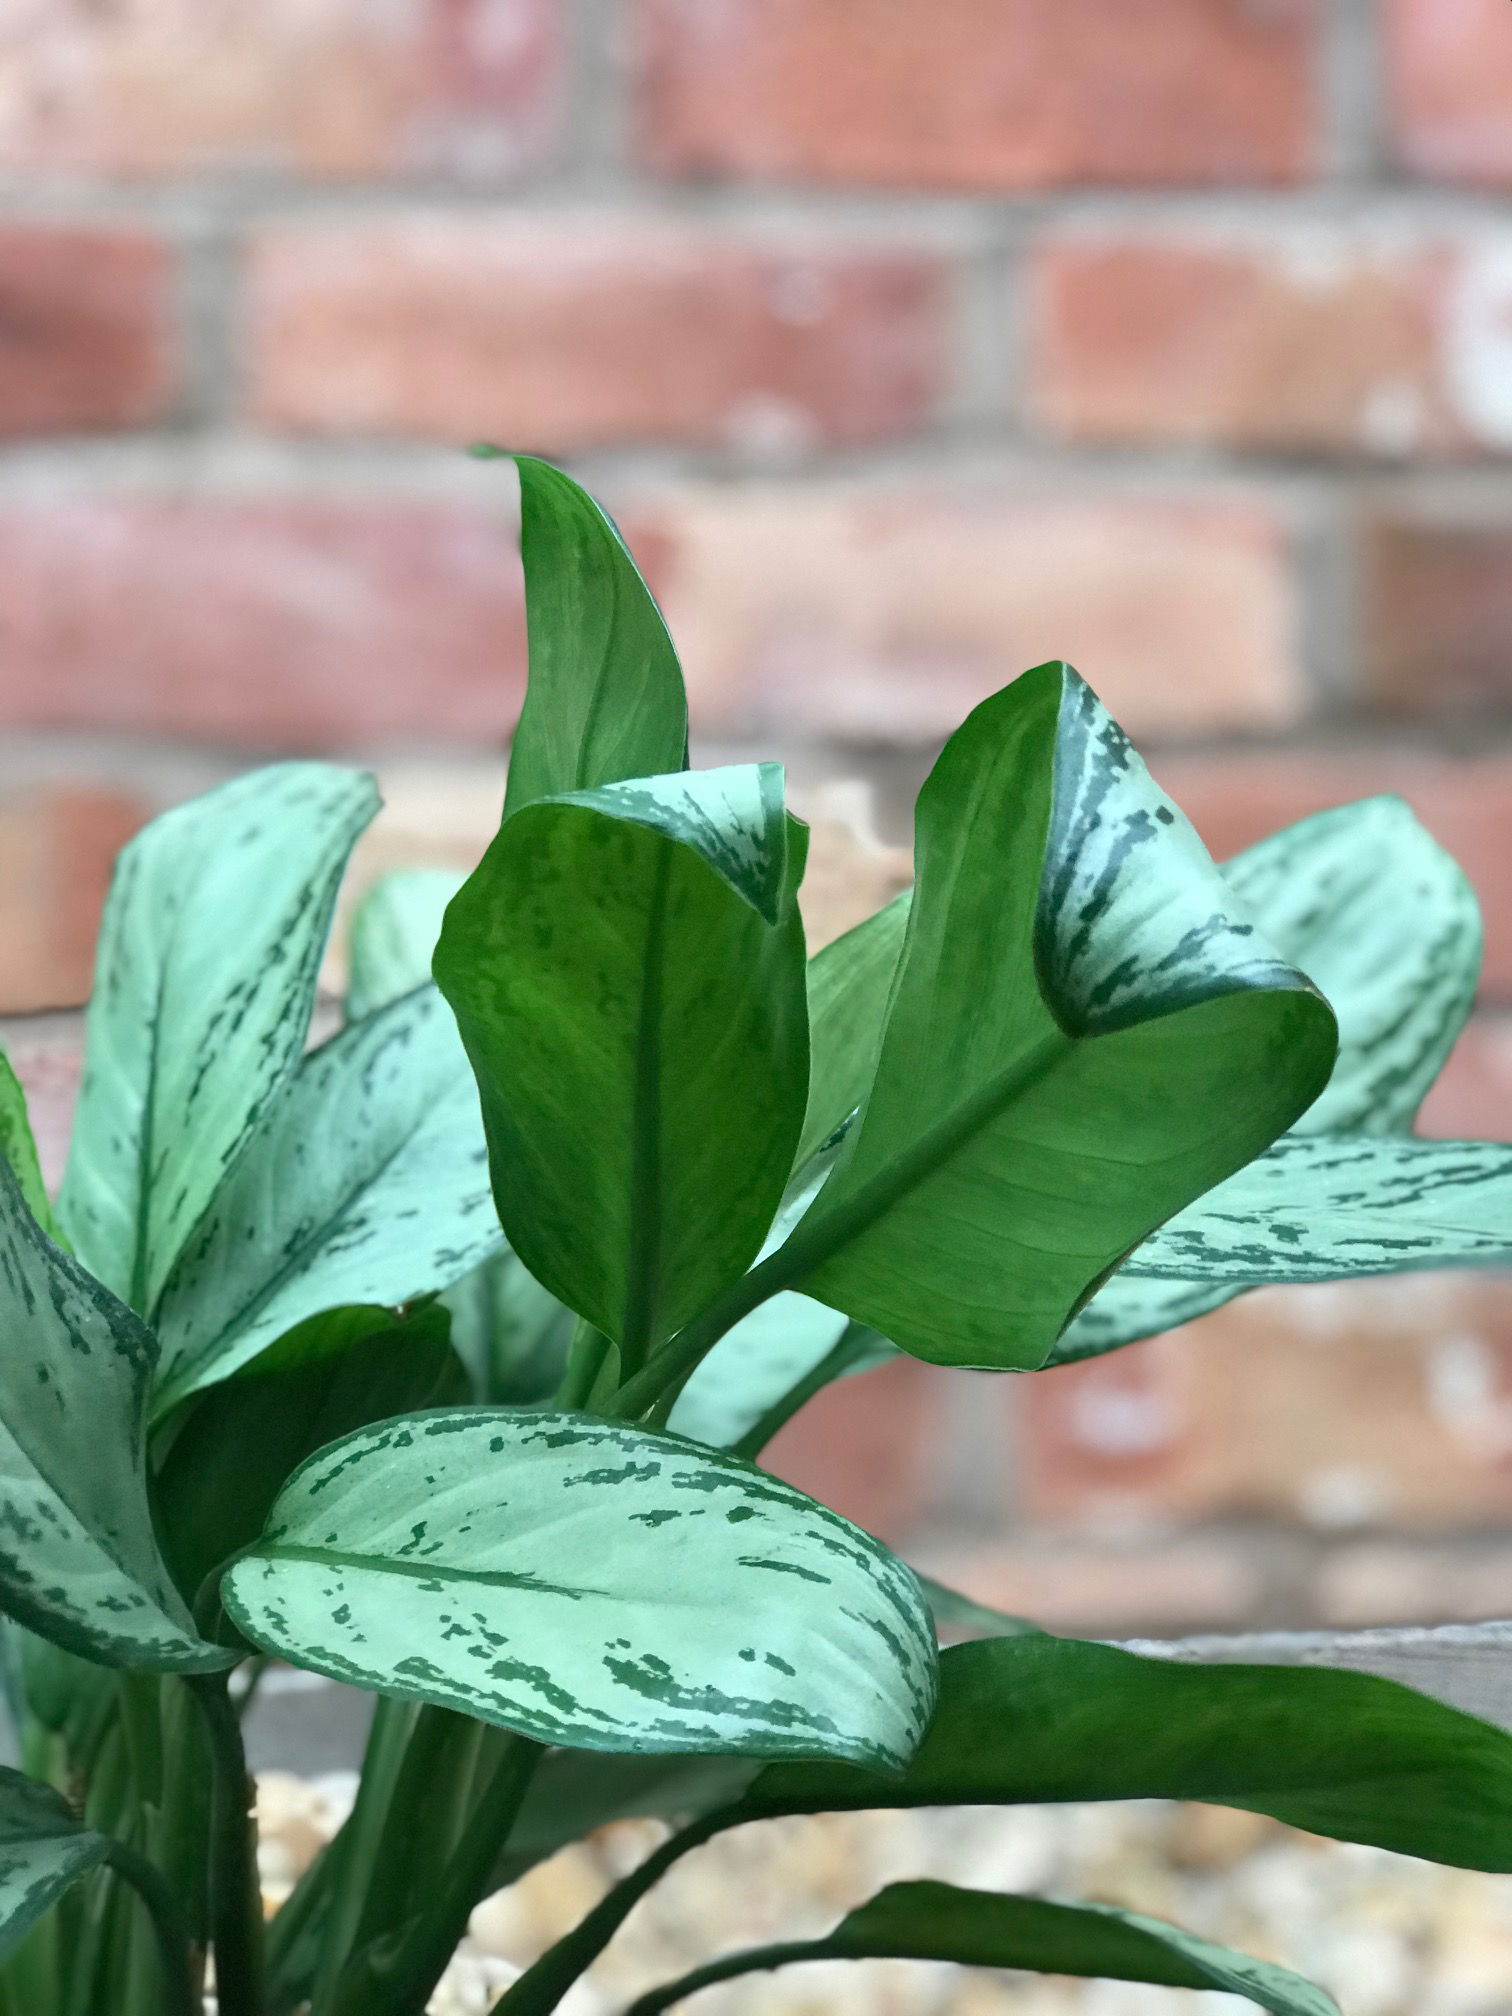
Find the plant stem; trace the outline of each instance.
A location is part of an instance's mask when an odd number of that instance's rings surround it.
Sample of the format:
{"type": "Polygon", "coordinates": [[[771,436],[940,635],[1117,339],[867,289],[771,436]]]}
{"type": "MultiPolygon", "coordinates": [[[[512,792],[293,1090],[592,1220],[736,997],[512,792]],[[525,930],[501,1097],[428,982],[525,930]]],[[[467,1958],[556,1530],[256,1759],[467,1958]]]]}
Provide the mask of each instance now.
{"type": "Polygon", "coordinates": [[[159,1948],[164,1989],[163,2016],[201,2016],[202,2004],[199,1982],[199,1968],[186,1921],[172,1887],[154,1865],[123,1841],[113,1840],[106,1859],[107,1865],[136,1893],[148,1915],[159,1948]]]}
{"type": "Polygon", "coordinates": [[[367,1950],[347,1971],[332,2005],[332,2016],[422,2016],[427,2002],[465,1932],[472,1909],[487,1892],[494,1863],[516,1817],[544,1748],[531,1740],[514,1734],[505,1746],[492,1777],[467,1822],[433,1900],[386,1951],[367,1950]]]}
{"type": "Polygon", "coordinates": [[[649,1991],[636,1999],[625,2012],[625,2016],[658,2016],[704,1988],[754,1972],[768,1971],[797,1962],[835,1958],[833,1950],[824,1940],[777,1943],[728,1955],[689,1972],[673,1982],[649,1991]]]}
{"type": "Polygon", "coordinates": [[[584,1319],[579,1318],[570,1344],[567,1365],[552,1404],[558,1409],[575,1410],[586,1405],[612,1348],[608,1338],[584,1319]]]}
{"type": "Polygon", "coordinates": [[[219,2016],[266,2016],[266,1998],[263,1922],[256,1858],[256,1831],[252,1812],[253,1789],[246,1765],[240,1723],[223,1675],[192,1676],[188,1681],[204,1717],[210,1745],[214,1786],[211,1837],[211,1934],[214,1953],[219,2016]]]}
{"type": "Polygon", "coordinates": [[[505,1993],[495,2005],[492,2016],[549,2016],[579,1977],[601,1953],[635,1905],[681,1857],[722,1832],[760,1816],[737,1804],[704,1815],[668,1840],[625,1878],[574,1928],[541,1956],[505,1993]]]}

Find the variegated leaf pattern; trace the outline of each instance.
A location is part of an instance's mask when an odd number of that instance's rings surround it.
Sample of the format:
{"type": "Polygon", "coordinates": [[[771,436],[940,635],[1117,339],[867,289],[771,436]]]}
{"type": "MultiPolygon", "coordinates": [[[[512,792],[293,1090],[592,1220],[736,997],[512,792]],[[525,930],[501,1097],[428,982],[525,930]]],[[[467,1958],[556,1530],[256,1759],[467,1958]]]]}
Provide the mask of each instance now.
{"type": "Polygon", "coordinates": [[[107,1664],[162,1670],[208,1670],[227,1664],[227,1656],[200,1640],[157,1552],[147,1492],[144,1430],[156,1343],[138,1316],[42,1234],[5,1159],[0,1157],[0,1321],[6,1346],[0,1357],[0,1605],[22,1623],[68,1649],[107,1664]]]}
{"type": "Polygon", "coordinates": [[[64,1244],[42,1175],[36,1143],[31,1128],[25,1092],[8,1058],[0,1051],[0,1153],[8,1162],[29,1208],[43,1231],[57,1244],[64,1244]]]}
{"type": "Polygon", "coordinates": [[[323,764],[276,765],[237,779],[155,820],[125,848],[118,863],[103,923],[87,1025],[86,1066],[58,1215],[81,1259],[113,1291],[149,1317],[181,1248],[304,1049],[317,979],[338,884],[354,841],[377,808],[371,777],[323,764]]]}
{"type": "Polygon", "coordinates": [[[54,1789],[11,1769],[0,1767],[0,1960],[8,1957],[47,1910],[77,1881],[103,1862],[111,1846],[105,1836],[82,1825],[54,1789]]]}
{"type": "Polygon", "coordinates": [[[1167,1223],[1132,1255],[1127,1270],[1137,1278],[1239,1287],[1340,1279],[1434,1268],[1508,1264],[1512,1259],[1512,1145],[1328,1135],[1289,1137],[1167,1223]]]}
{"type": "Polygon", "coordinates": [[[221,1586],[229,1614],[250,1640],[297,1663],[383,1692],[438,1703],[556,1745],[611,1751],[716,1751],[772,1757],[826,1757],[894,1768],[913,1754],[934,1708],[937,1661],[929,1615],[912,1574],[866,1533],[752,1466],[674,1438],[564,1413],[469,1409],[404,1417],[345,1439],[312,1458],[284,1487],[259,1546],[230,1569],[221,1586]]]}
{"type": "Polygon", "coordinates": [[[1336,1045],[1333,1017],[1317,992],[1272,950],[1230,895],[1189,825],[1153,783],[1121,732],[1071,669],[1055,664],[1028,674],[975,710],[948,745],[918,800],[917,885],[871,1093],[828,1183],[766,1273],[772,1287],[799,1287],[926,1359],[1003,1368],[1041,1365],[1078,1303],[1155,1225],[1251,1159],[1304,1111],[1325,1083],[1336,1045]]]}
{"type": "Polygon", "coordinates": [[[351,1025],[304,1060],[293,1082],[217,1194],[164,1290],[159,1321],[162,1355],[153,1402],[158,1417],[205,1384],[227,1377],[277,1337],[311,1315],[344,1303],[394,1305],[448,1287],[502,1244],[490,1188],[477,1091],[445,1000],[428,984],[351,1025]]]}
{"type": "Polygon", "coordinates": [[[466,878],[461,872],[436,867],[396,871],[382,877],[365,895],[354,914],[348,941],[348,976],[345,1007],[348,1020],[358,1020],[424,983],[430,977],[431,961],[446,908],[466,878]]]}
{"type": "MultiPolygon", "coordinates": [[[[1321,988],[1339,1018],[1341,1051],[1328,1086],[1293,1131],[1307,1135],[1333,1130],[1391,1134],[1407,1131],[1467,1017],[1479,974],[1482,936],[1477,900],[1459,867],[1398,798],[1384,795],[1334,809],[1286,828],[1231,860],[1222,871],[1274,943],[1321,988]]],[[[1107,1351],[1189,1321],[1229,1300],[1238,1290],[1140,1277],[1125,1268],[1114,1276],[1064,1333],[1049,1362],[1062,1363],[1107,1351]]]]}

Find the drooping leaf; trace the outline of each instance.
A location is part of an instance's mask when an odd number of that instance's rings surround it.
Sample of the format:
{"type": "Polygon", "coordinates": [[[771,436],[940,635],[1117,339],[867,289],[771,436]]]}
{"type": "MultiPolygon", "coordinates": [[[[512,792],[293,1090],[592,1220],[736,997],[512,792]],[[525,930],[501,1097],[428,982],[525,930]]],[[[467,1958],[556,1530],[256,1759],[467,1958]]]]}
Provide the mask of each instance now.
{"type": "Polygon", "coordinates": [[[674,1439],[570,1414],[471,1409],[405,1418],[351,1437],[308,1462],[283,1489],[259,1546],[231,1568],[221,1587],[231,1619],[250,1640],[299,1664],[393,1695],[430,1700],[550,1743],[608,1751],[701,1751],[865,1759],[885,1769],[910,1756],[933,1709],[936,1655],[927,1612],[910,1572],[875,1541],[802,1494],[738,1461],[674,1439]]]}
{"type": "MultiPolygon", "coordinates": [[[[1407,1132],[1469,1012],[1480,967],[1481,931],[1477,901],[1461,870],[1398,798],[1378,797],[1339,807],[1284,829],[1227,863],[1223,872],[1274,944],[1321,988],[1340,1021],[1340,1053],[1327,1088],[1294,1128],[1296,1132],[1407,1132]]],[[[1189,1321],[1233,1298],[1233,1288],[1139,1277],[1123,1269],[1104,1286],[1058,1342],[1049,1362],[1061,1363],[1105,1352],[1189,1321]]]]}
{"type": "Polygon", "coordinates": [[[323,1310],[356,1303],[396,1305],[447,1287],[502,1243],[489,1189],[479,1101],[449,1009],[435,988],[426,985],[353,1024],[305,1058],[286,1093],[221,1187],[163,1291],[159,1324],[163,1353],[153,1403],[159,1419],[189,1394],[228,1376],[281,1334],[323,1310]]]}
{"type": "Polygon", "coordinates": [[[1276,2016],[1339,2016],[1331,1996],[1291,1970],[1201,1939],[1161,1920],[1108,1905],[1079,1905],[965,1889],[934,1880],[892,1884],[851,1912],[825,1937],[728,1956],[636,2000],[628,2016],[658,2016],[701,1988],[760,1969],[801,1962],[895,1958],[1142,1982],[1239,1995],[1276,2016]]]}
{"type": "Polygon", "coordinates": [[[0,1154],[8,1161],[27,1205],[42,1230],[55,1245],[64,1245],[42,1175],[35,1140],[31,1129],[25,1092],[8,1058],[0,1051],[0,1154]]]}
{"type": "Polygon", "coordinates": [[[749,1266],[776,1211],[800,1129],[808,1079],[802,929],[794,902],[805,833],[783,814],[780,768],[767,764],[650,779],[533,804],[510,816],[448,913],[434,969],[456,1013],[481,1088],[495,1196],[509,1242],[543,1285],[615,1341],[630,1367],[749,1266]]]}
{"type": "Polygon", "coordinates": [[[521,501],[521,551],[525,580],[530,682],[511,750],[505,817],[531,801],[683,769],[687,761],[687,706],[678,659],[664,622],[614,522],[590,496],[561,471],[529,456],[516,455],[521,501]]]}
{"type": "Polygon", "coordinates": [[[565,1369],[575,1319],[571,1311],[533,1278],[518,1257],[506,1249],[474,1269],[448,1291],[444,1299],[452,1318],[452,1342],[469,1376],[472,1399],[483,1405],[528,1405],[548,1399],[556,1390],[565,1369]]]}
{"type": "Polygon", "coordinates": [[[1446,1142],[1361,1135],[1292,1136],[1278,1142],[1261,1157],[1190,1206],[1151,1237],[1126,1263],[1130,1277],[1235,1288],[1275,1283],[1333,1280],[1432,1268],[1506,1264],[1512,1260],[1512,1147],[1486,1142],[1446,1142]]]}
{"type": "Polygon", "coordinates": [[[58,1216],[83,1262],[114,1292],[149,1317],[180,1250],[303,1051],[336,890],[351,847],[378,805],[371,777],[321,764],[291,762],[239,778],[155,820],[126,847],[118,862],[101,932],[87,1027],[86,1065],[58,1216]]]}
{"type": "Polygon", "coordinates": [[[156,1345],[139,1317],[41,1233],[7,1161],[0,1157],[0,1325],[6,1348],[0,1358],[0,1604],[19,1621],[68,1649],[108,1664],[168,1671],[210,1670],[227,1662],[221,1652],[200,1640],[158,1554],[148,1502],[145,1456],[146,1411],[156,1345]]]}
{"type": "Polygon", "coordinates": [[[1326,1080],[1334,1056],[1334,1019],[1319,995],[1273,953],[1238,910],[1187,823],[1156,788],[1126,740],[1074,672],[1055,664],[1028,674],[975,710],[948,745],[918,801],[918,883],[870,1097],[827,1185],[768,1270],[771,1286],[797,1286],[937,1363],[1038,1367],[1081,1301],[1153,1227],[1253,1158],[1309,1105],[1326,1080]]]}
{"type": "Polygon", "coordinates": [[[175,1437],[157,1476],[157,1496],[165,1547],[180,1587],[195,1592],[211,1572],[258,1538],[282,1485],[304,1459],[360,1427],[425,1408],[463,1404],[469,1397],[462,1367],[450,1345],[448,1312],[430,1301],[405,1315],[380,1307],[347,1306],[307,1319],[199,1398],[175,1437]]]}
{"type": "Polygon", "coordinates": [[[361,900],[352,919],[348,947],[348,980],[345,1005],[347,1020],[359,1020],[428,981],[432,958],[446,907],[466,878],[461,872],[436,867],[394,871],[379,879],[361,900]]]}
{"type": "MultiPolygon", "coordinates": [[[[761,1305],[726,1334],[700,1364],[676,1401],[668,1426],[676,1432],[714,1447],[731,1447],[743,1439],[788,1394],[830,1357],[852,1326],[846,1316],[795,1292],[782,1292],[761,1305]]],[[[835,1371],[837,1377],[868,1370],[896,1355],[891,1345],[871,1331],[861,1331],[855,1349],[835,1371]]]]}
{"type": "Polygon", "coordinates": [[[111,1846],[105,1835],[81,1825],[57,1791],[12,1769],[0,1767],[0,1961],[9,1957],[40,1917],[77,1881],[104,1862],[111,1846]]]}
{"type": "Polygon", "coordinates": [[[811,1067],[808,1105],[795,1163],[799,1169],[864,1102],[872,1084],[894,976],[902,949],[913,893],[906,890],[876,913],[818,951],[808,964],[808,995],[811,1038],[811,1067]]]}
{"type": "Polygon", "coordinates": [[[1512,1735],[1388,1679],[1337,1669],[1180,1663],[1037,1633],[951,1647],[940,1656],[941,1702],[924,1743],[903,1775],[893,1779],[835,1766],[770,1766],[757,1776],[745,1803],[754,1814],[961,1804],[1006,1804],[1147,1798],[1195,1800],[1263,1813],[1299,1828],[1466,1868],[1512,1871],[1512,1735]]]}

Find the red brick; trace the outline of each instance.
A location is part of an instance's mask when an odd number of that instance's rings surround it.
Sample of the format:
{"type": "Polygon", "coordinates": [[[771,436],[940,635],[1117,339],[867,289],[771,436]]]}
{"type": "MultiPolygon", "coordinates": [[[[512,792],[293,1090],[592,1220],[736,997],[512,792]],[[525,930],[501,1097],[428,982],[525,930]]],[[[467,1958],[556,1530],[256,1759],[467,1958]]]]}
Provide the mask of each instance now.
{"type": "Polygon", "coordinates": [[[1334,1529],[1381,1524],[1416,1526],[1505,1521],[1512,1508],[1512,1281],[1467,1275],[1418,1275],[1345,1285],[1271,1290],[1243,1298],[1182,1330],[1099,1360],[1038,1374],[1023,1382],[1023,1501],[1031,1518],[1076,1524],[1269,1515],[1334,1529]]]}
{"type": "Polygon", "coordinates": [[[1315,230],[1268,235],[1263,242],[1221,242],[1210,238],[1049,235],[1036,248],[1031,271],[1034,309],[1030,404],[1038,423],[1065,437],[1118,442],[1181,441],[1270,449],[1402,451],[1460,445],[1466,433],[1442,380],[1437,333],[1449,259],[1447,248],[1395,242],[1370,244],[1315,230]]]}
{"type": "Polygon", "coordinates": [[[537,160],[553,142],[560,117],[561,11],[549,0],[351,0],[136,0],[128,7],[101,7],[92,0],[42,0],[0,33],[0,165],[15,170],[166,176],[224,172],[293,173],[344,178],[395,172],[507,173],[537,160]]]}
{"type": "Polygon", "coordinates": [[[161,497],[135,494],[37,498],[0,504],[0,719],[9,725],[72,727],[207,740],[257,751],[348,748],[371,738],[452,736],[501,740],[517,712],[525,668],[518,558],[508,528],[486,511],[424,501],[318,498],[161,497]]]}
{"type": "Polygon", "coordinates": [[[0,434],[11,435],[128,427],[164,418],[172,406],[177,374],[173,309],[174,264],[166,246],[150,233],[108,227],[0,225],[0,434]]]}
{"type": "Polygon", "coordinates": [[[1419,1132],[1439,1138],[1512,1140],[1512,1016],[1480,1012],[1470,1020],[1425,1103],[1420,1117],[1419,1132]]]}
{"type": "Polygon", "coordinates": [[[1407,800],[1432,833],[1464,867],[1481,900],[1487,930],[1483,991],[1490,1000],[1512,1000],[1512,758],[1455,759],[1391,750],[1356,749],[1345,752],[1274,751],[1201,757],[1158,755],[1152,764],[1162,784],[1188,813],[1215,857],[1224,859],[1280,827],[1329,807],[1383,791],[1396,792],[1407,800]]]}
{"type": "Polygon", "coordinates": [[[948,291],[942,262],[929,255],[802,241],[779,245],[712,229],[599,215],[518,220],[430,213],[374,223],[272,225],[258,236],[252,258],[251,407],[266,425],[306,432],[416,435],[460,442],[484,436],[555,453],[621,441],[724,443],[778,451],[892,435],[922,422],[935,404],[946,372],[948,291]]]}
{"type": "Polygon", "coordinates": [[[1305,705],[1294,640],[1294,593],[1283,527],[1260,500],[1209,496],[1117,498],[872,483],[866,486],[692,488],[646,500],[631,513],[631,535],[655,566],[658,587],[688,670],[697,725],[710,734],[751,735],[780,747],[812,737],[862,744],[926,744],[947,735],[978,700],[1033,663],[1068,655],[1133,730],[1183,735],[1294,722],[1305,705]]]}
{"type": "Polygon", "coordinates": [[[1419,173],[1454,181],[1501,186],[1512,181],[1512,9],[1482,0],[1387,0],[1387,74],[1395,152],[1399,161],[1419,173]]]}
{"type": "Polygon", "coordinates": [[[1369,694],[1388,707],[1410,713],[1464,717],[1504,708],[1512,697],[1512,517],[1432,517],[1406,513],[1382,513],[1367,528],[1364,544],[1365,643],[1363,668],[1369,694]]]}
{"type": "Polygon", "coordinates": [[[81,1003],[88,995],[99,919],[115,856],[148,814],[146,806],[122,793],[83,785],[50,784],[0,793],[0,1013],[27,1013],[81,1003]]]}
{"type": "Polygon", "coordinates": [[[664,173],[982,190],[1034,188],[1084,182],[1286,182],[1305,174],[1314,156],[1314,40],[1320,11],[1314,0],[1148,0],[1134,8],[1094,0],[849,0],[640,0],[643,150],[664,173]]]}

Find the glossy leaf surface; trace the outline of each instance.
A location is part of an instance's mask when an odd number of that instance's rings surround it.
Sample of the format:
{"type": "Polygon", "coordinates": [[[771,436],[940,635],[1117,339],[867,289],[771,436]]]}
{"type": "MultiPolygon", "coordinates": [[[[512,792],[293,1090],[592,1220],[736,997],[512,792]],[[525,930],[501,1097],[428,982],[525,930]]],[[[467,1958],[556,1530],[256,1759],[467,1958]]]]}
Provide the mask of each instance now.
{"type": "Polygon", "coordinates": [[[148,1505],[144,1426],[156,1346],[151,1334],[132,1311],[43,1235],[27,1206],[7,1161],[0,1157],[0,1323],[6,1347],[0,1358],[0,1601],[13,1617],[65,1648],[111,1665],[182,1671],[207,1670],[226,1663],[218,1650],[200,1641],[159,1557],[148,1505]]]}
{"type": "Polygon", "coordinates": [[[748,1755],[845,1757],[895,1765],[910,1756],[933,1709],[936,1656],[928,1615],[912,1575],[874,1540],[787,1485],[692,1444],[575,1415],[472,1409],[411,1417],[354,1436],[315,1457],[284,1488],[257,1550],[233,1566],[222,1585],[228,1614],[249,1639],[300,1664],[389,1693],[437,1702],[552,1744],[611,1751],[726,1751],[748,1755]]]}
{"type": "Polygon", "coordinates": [[[353,843],[377,808],[376,789],[368,775],[320,764],[283,764],[243,776],[153,821],[119,857],[102,927],[87,1023],[86,1064],[58,1216],[81,1259],[111,1290],[149,1317],[184,1243],[302,1054],[338,883],[353,843]]]}
{"type": "Polygon", "coordinates": [[[828,1183],[776,1262],[784,1278],[926,1359],[1005,1368],[1039,1366],[1083,1297],[1157,1224],[1254,1157],[1313,1101],[1333,1064],[1334,1022],[1325,1003],[1230,904],[1224,885],[1188,824],[1153,784],[1128,742],[1075,674],[1054,664],[1028,674],[978,708],[949,743],[918,801],[917,886],[871,1095],[828,1183]]]}
{"type": "Polygon", "coordinates": [[[217,1194],[164,1291],[159,1326],[163,1353],[153,1405],[159,1417],[189,1394],[234,1372],[275,1339],[320,1311],[350,1304],[397,1305],[449,1286],[502,1243],[489,1187],[479,1100],[449,1009],[437,990],[427,985],[350,1026],[305,1059],[287,1093],[217,1194]]]}
{"type": "Polygon", "coordinates": [[[0,1958],[8,1958],[43,1914],[77,1881],[103,1862],[110,1846],[105,1836],[81,1825],[63,1799],[48,1786],[8,1768],[0,1767],[0,1958]]]}
{"type": "Polygon", "coordinates": [[[808,992],[811,1039],[810,1097],[795,1165],[799,1167],[865,1102],[873,1081],[892,985],[904,941],[913,892],[907,891],[816,953],[808,963],[808,992]]]}
{"type": "Polygon", "coordinates": [[[511,749],[505,816],[534,800],[683,769],[687,760],[687,708],[678,660],[664,621],[612,519],[566,474],[529,456],[519,455],[522,560],[525,578],[529,673],[527,693],[511,749]]]}
{"type": "Polygon", "coordinates": [[[750,766],[641,781],[527,806],[507,820],[479,868],[449,909],[434,970],[456,1013],[481,1088],[495,1196],[510,1244],[545,1287],[621,1345],[632,1365],[750,1265],[775,1213],[790,1167],[806,1100],[807,1054],[802,928],[793,899],[802,865],[802,831],[785,818],[777,766],[750,766]]]}
{"type": "Polygon", "coordinates": [[[1037,1634],[951,1647],[940,1656],[941,1702],[925,1742],[903,1776],[893,1780],[833,1767],[769,1766],[754,1782],[747,1803],[768,1812],[1148,1798],[1195,1800],[1265,1813],[1296,1827],[1471,1869],[1512,1871],[1512,1735],[1387,1679],[1325,1668],[1185,1664],[1037,1634]]]}

